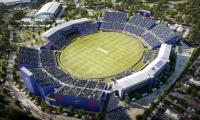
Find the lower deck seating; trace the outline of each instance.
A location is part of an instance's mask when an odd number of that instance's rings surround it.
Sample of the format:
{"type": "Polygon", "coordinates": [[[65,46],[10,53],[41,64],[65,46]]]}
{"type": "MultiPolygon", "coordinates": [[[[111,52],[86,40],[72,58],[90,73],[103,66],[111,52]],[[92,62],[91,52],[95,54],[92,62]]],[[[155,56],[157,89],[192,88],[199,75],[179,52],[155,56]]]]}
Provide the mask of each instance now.
{"type": "Polygon", "coordinates": [[[148,32],[146,33],[145,33],[141,36],[144,41],[150,46],[153,48],[155,48],[161,45],[161,42],[152,34],[148,32]]]}
{"type": "Polygon", "coordinates": [[[78,32],[82,35],[85,35],[93,33],[97,31],[98,29],[98,24],[96,23],[87,23],[89,24],[78,25],[77,28],[78,32]]]}
{"type": "Polygon", "coordinates": [[[152,51],[153,50],[149,50],[144,56],[144,58],[143,62],[146,63],[148,62],[150,55],[151,57],[152,51]]]}
{"type": "Polygon", "coordinates": [[[143,32],[144,33],[145,30],[142,28],[135,26],[130,25],[126,25],[124,28],[124,31],[134,35],[140,36],[143,32]]]}
{"type": "Polygon", "coordinates": [[[102,22],[101,27],[101,29],[105,30],[118,31],[122,31],[125,25],[124,23],[120,23],[108,22],[102,22]]]}

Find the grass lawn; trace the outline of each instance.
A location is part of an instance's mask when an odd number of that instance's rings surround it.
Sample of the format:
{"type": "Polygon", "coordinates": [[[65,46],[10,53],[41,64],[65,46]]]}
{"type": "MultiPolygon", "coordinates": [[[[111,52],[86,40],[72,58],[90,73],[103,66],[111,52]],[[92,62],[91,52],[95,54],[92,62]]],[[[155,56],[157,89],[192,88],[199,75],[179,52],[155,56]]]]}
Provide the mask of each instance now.
{"type": "Polygon", "coordinates": [[[149,62],[152,62],[153,61],[156,54],[156,50],[153,50],[151,56],[149,58],[149,62]]]}
{"type": "Polygon", "coordinates": [[[63,50],[60,56],[59,55],[60,63],[60,67],[69,73],[70,73],[75,76],[81,78],[103,78],[112,76],[122,72],[133,66],[137,64],[143,56],[143,54],[144,50],[145,50],[143,45],[138,38],[127,35],[122,33],[114,32],[98,32],[93,34],[77,38],[74,42],[65,48],[63,50]]]}

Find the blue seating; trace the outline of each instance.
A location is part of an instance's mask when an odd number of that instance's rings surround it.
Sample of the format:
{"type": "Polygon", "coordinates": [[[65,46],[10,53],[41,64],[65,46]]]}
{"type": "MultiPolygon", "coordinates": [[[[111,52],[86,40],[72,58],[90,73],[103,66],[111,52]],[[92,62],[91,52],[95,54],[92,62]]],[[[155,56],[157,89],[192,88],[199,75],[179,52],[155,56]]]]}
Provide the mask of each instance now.
{"type": "Polygon", "coordinates": [[[143,62],[146,63],[148,62],[150,55],[151,57],[152,52],[151,48],[144,56],[143,62]]]}
{"type": "Polygon", "coordinates": [[[159,36],[160,40],[164,41],[162,42],[167,42],[175,37],[176,37],[176,33],[165,25],[163,24],[158,24],[158,25],[151,29],[152,33],[154,33],[158,38],[159,36]]]}
{"type": "Polygon", "coordinates": [[[128,24],[124,27],[124,31],[130,33],[130,34],[139,36],[143,33],[144,33],[145,30],[142,28],[136,26],[128,25],[128,24]]]}
{"type": "Polygon", "coordinates": [[[98,24],[96,23],[90,23],[86,24],[82,24],[76,25],[78,32],[82,35],[86,35],[96,32],[98,29],[98,24]]]}
{"type": "Polygon", "coordinates": [[[19,54],[19,63],[25,65],[31,66],[32,67],[36,67],[40,66],[40,62],[39,53],[40,51],[36,49],[32,48],[24,47],[20,47],[19,54]]]}
{"type": "Polygon", "coordinates": [[[124,27],[125,24],[123,23],[107,22],[102,22],[101,27],[101,29],[105,30],[118,31],[122,31],[124,27]]]}
{"type": "Polygon", "coordinates": [[[125,25],[125,23],[127,19],[127,14],[123,12],[115,12],[107,11],[104,13],[103,20],[103,21],[101,25],[101,29],[105,30],[118,31],[122,31],[125,25]]]}
{"type": "Polygon", "coordinates": [[[59,82],[57,81],[52,77],[47,74],[47,72],[46,72],[41,68],[37,68],[39,69],[31,69],[31,71],[33,74],[35,78],[37,83],[42,87],[46,87],[55,85],[59,85],[59,82]]]}
{"type": "Polygon", "coordinates": [[[125,23],[127,19],[127,14],[123,12],[110,11],[106,11],[104,12],[103,21],[111,22],[124,23],[125,23]]]}
{"type": "Polygon", "coordinates": [[[71,42],[71,40],[65,38],[64,36],[60,35],[61,37],[55,41],[54,40],[53,44],[56,48],[61,49],[67,45],[69,45],[71,42]]]}
{"type": "Polygon", "coordinates": [[[130,19],[128,23],[134,25],[138,26],[142,28],[149,29],[151,29],[155,24],[154,20],[150,19],[152,18],[147,18],[140,15],[136,15],[134,16],[130,19]]]}
{"type": "Polygon", "coordinates": [[[142,34],[141,38],[150,46],[153,48],[155,48],[161,45],[161,42],[152,34],[148,32],[147,32],[143,34],[142,34]]]}
{"type": "Polygon", "coordinates": [[[40,57],[41,62],[42,66],[56,66],[57,65],[55,56],[55,52],[51,50],[41,50],[40,57]]]}
{"type": "Polygon", "coordinates": [[[55,66],[47,66],[43,67],[46,71],[57,79],[61,81],[66,84],[73,85],[77,82],[77,80],[72,78],[70,75],[62,71],[62,70],[55,66]]]}

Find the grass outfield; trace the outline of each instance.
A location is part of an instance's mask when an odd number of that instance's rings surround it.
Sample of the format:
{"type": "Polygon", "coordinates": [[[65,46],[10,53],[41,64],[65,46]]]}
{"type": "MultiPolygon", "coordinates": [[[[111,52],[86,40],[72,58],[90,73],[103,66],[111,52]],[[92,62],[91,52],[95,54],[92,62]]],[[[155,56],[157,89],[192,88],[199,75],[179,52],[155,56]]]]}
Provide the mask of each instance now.
{"type": "Polygon", "coordinates": [[[143,55],[144,50],[144,46],[143,45],[138,38],[127,35],[122,33],[114,32],[98,32],[93,34],[82,37],[77,38],[75,41],[65,48],[63,50],[60,56],[60,67],[69,73],[77,77],[84,78],[103,78],[112,76],[122,72],[133,66],[139,62],[143,55]]]}

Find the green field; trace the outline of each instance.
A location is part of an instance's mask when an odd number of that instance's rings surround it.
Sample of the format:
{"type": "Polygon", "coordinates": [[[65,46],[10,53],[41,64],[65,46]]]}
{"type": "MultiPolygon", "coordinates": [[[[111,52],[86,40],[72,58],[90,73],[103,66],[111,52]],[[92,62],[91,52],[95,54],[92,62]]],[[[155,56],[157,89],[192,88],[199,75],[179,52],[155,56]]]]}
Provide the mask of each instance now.
{"type": "Polygon", "coordinates": [[[114,32],[98,32],[93,34],[77,38],[76,40],[65,48],[63,50],[59,57],[60,61],[60,67],[69,73],[77,77],[82,78],[103,78],[112,76],[122,72],[135,65],[140,61],[143,55],[144,50],[144,46],[143,45],[138,38],[127,35],[122,33],[114,32]]]}

